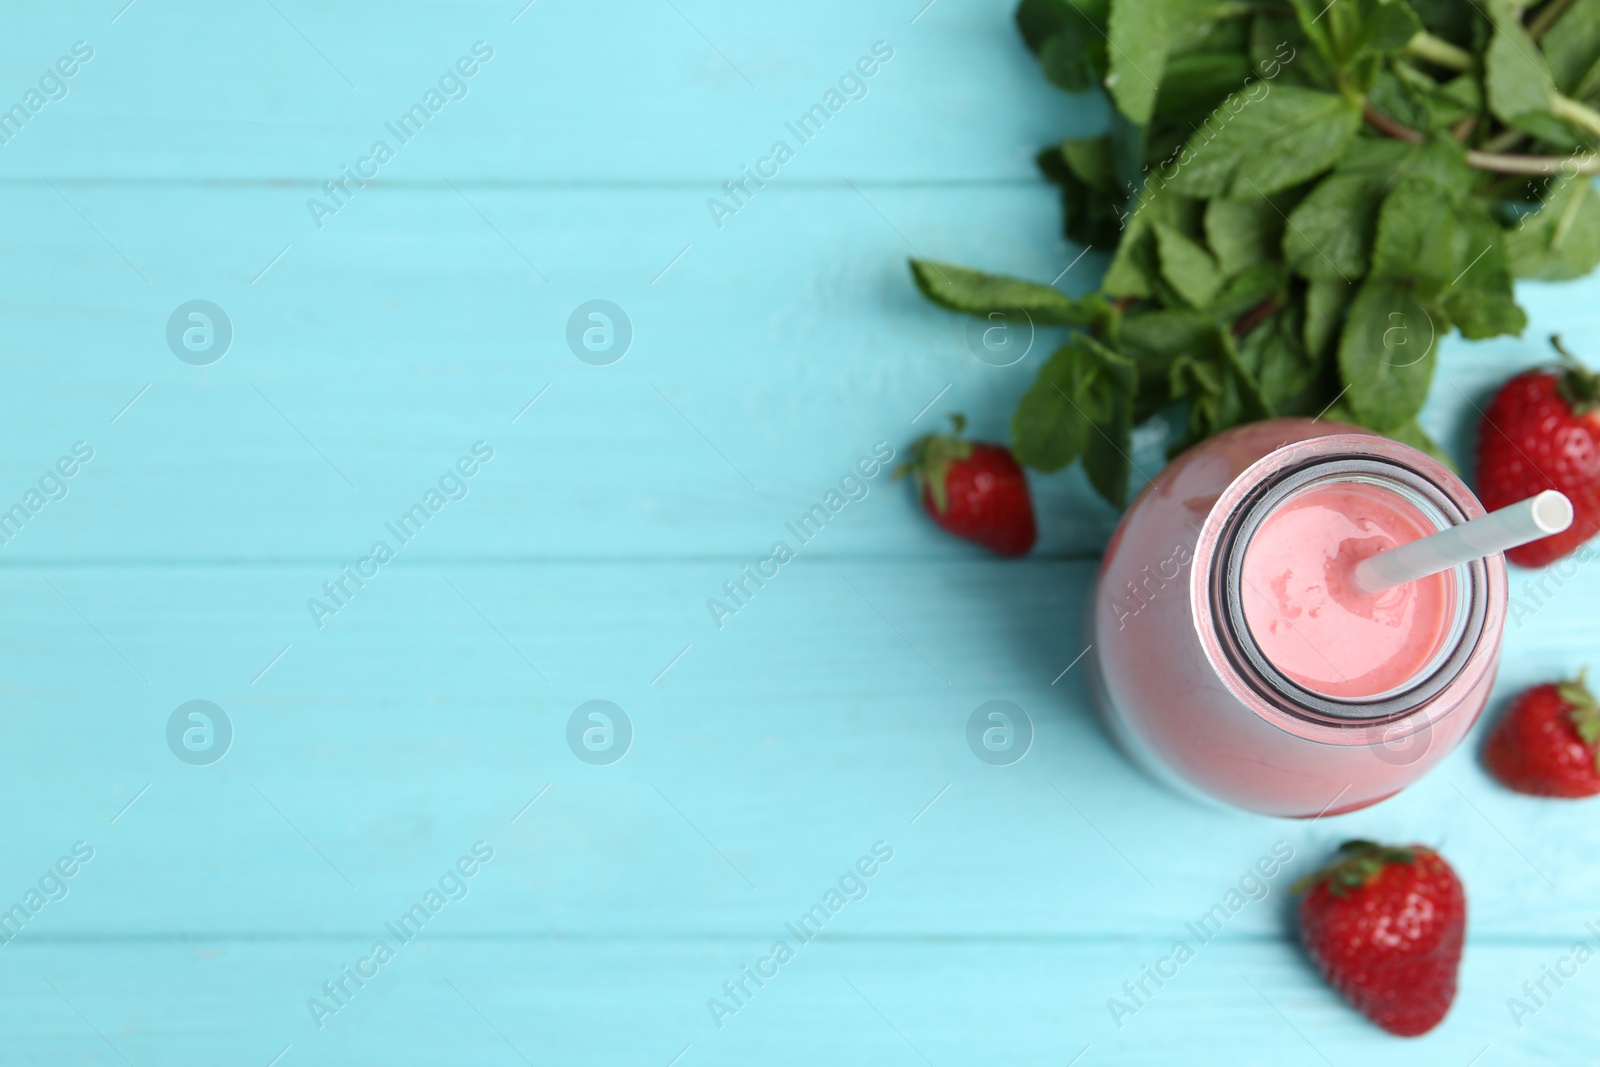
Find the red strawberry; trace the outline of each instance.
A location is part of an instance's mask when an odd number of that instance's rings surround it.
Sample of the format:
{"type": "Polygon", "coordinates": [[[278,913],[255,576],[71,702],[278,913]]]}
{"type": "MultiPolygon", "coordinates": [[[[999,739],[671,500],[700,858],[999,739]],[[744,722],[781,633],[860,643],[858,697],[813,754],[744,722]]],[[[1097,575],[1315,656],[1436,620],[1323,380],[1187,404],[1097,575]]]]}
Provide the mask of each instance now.
{"type": "Polygon", "coordinates": [[[1037,533],[1029,488],[1023,471],[1007,448],[987,443],[966,441],[959,436],[965,428],[964,416],[953,415],[953,435],[929,434],[914,441],[910,449],[910,460],[895,471],[897,476],[913,474],[924,507],[939,526],[959,537],[970,540],[1002,556],[1022,556],[1035,544],[1037,533]]]}
{"type": "Polygon", "coordinates": [[[1309,888],[1299,907],[1301,938],[1319,971],[1356,1009],[1388,1032],[1401,1036],[1418,1036],[1441,1022],[1454,999],[1465,931],[1466,903],[1463,887],[1451,867],[1431,849],[1418,845],[1395,847],[1356,840],[1343,843],[1336,863],[1296,884],[1296,892],[1309,888]]]}
{"type": "Polygon", "coordinates": [[[1552,488],[1567,494],[1574,507],[1574,521],[1569,529],[1508,551],[1506,557],[1524,567],[1543,567],[1570,554],[1600,530],[1600,377],[1584,368],[1563,347],[1558,336],[1550,338],[1562,359],[1560,370],[1536,370],[1517,375],[1500,388],[1485,412],[1478,443],[1479,496],[1486,508],[1492,511],[1552,488]]]}
{"type": "Polygon", "coordinates": [[[1581,673],[1576,680],[1559,684],[1545,683],[1524,692],[1496,724],[1485,748],[1485,762],[1493,776],[1512,790],[1537,796],[1575,798],[1600,794],[1600,710],[1581,673]]]}

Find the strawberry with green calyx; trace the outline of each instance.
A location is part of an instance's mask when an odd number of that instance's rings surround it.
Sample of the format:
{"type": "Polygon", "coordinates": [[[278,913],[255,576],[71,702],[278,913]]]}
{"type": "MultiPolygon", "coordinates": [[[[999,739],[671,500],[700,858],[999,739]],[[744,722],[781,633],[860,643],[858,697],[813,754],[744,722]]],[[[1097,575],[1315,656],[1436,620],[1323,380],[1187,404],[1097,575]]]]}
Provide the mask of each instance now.
{"type": "Polygon", "coordinates": [[[910,459],[894,471],[897,478],[912,475],[925,510],[941,528],[1003,556],[1013,557],[1025,555],[1036,542],[1037,532],[1030,492],[1024,472],[1006,447],[989,443],[969,441],[961,437],[967,423],[963,415],[952,415],[952,435],[929,434],[915,440],[909,448],[910,459]]]}
{"type": "Polygon", "coordinates": [[[1550,339],[1562,359],[1559,367],[1529,371],[1512,378],[1501,387],[1485,410],[1478,443],[1478,496],[1490,512],[1553,488],[1565,494],[1572,502],[1575,518],[1567,530],[1506,551],[1507,559],[1526,568],[1544,566],[1570,555],[1600,530],[1600,376],[1581,365],[1563,346],[1558,335],[1550,339]]]}
{"type": "Polygon", "coordinates": [[[1600,706],[1587,686],[1585,670],[1573,681],[1538,685],[1521,694],[1491,731],[1484,753],[1485,763],[1494,777],[1509,788],[1529,795],[1563,798],[1581,798],[1600,794],[1600,706]]]}
{"type": "Polygon", "coordinates": [[[1466,903],[1464,889],[1452,868],[1433,850],[1421,845],[1389,846],[1354,839],[1340,846],[1338,859],[1328,867],[1296,883],[1293,891],[1305,893],[1298,912],[1302,940],[1317,969],[1356,1009],[1388,1032],[1401,1036],[1417,1036],[1435,1027],[1445,1016],[1456,994],[1458,969],[1465,937],[1466,903]]]}

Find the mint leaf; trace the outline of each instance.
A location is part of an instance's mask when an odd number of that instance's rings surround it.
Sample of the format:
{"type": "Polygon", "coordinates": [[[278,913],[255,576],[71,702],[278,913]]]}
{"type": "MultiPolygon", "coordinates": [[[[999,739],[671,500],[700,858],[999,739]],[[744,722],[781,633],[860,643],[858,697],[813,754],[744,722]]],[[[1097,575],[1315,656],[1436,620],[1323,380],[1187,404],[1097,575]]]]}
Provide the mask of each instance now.
{"type": "Polygon", "coordinates": [[[1246,201],[1215,199],[1208,202],[1205,210],[1204,225],[1207,241],[1223,273],[1233,275],[1251,266],[1277,260],[1285,228],[1285,214],[1272,200],[1260,199],[1246,201]]]}
{"type": "Polygon", "coordinates": [[[1507,124],[1559,145],[1568,146],[1576,144],[1572,130],[1551,113],[1551,98],[1555,88],[1554,75],[1544,54],[1528,34],[1514,10],[1507,5],[1496,4],[1494,10],[1495,34],[1485,55],[1486,89],[1490,110],[1507,124]]]}
{"type": "Polygon", "coordinates": [[[1304,414],[1314,416],[1327,402],[1317,384],[1325,362],[1307,353],[1302,340],[1301,309],[1294,304],[1277,311],[1238,342],[1239,361],[1258,383],[1262,406],[1274,415],[1304,414]]]}
{"type": "Polygon", "coordinates": [[[1419,178],[1407,177],[1397,184],[1382,206],[1372,260],[1373,277],[1407,283],[1417,299],[1439,301],[1438,307],[1471,340],[1507,333],[1520,333],[1526,324],[1525,314],[1515,305],[1502,231],[1482,203],[1455,190],[1419,178]]]}
{"type": "Polygon", "coordinates": [[[1215,318],[1221,321],[1229,321],[1239,319],[1255,310],[1264,302],[1270,299],[1280,302],[1285,298],[1289,277],[1288,272],[1280,262],[1265,262],[1250,267],[1227,279],[1211,302],[1207,310],[1215,318]]]}
{"type": "Polygon", "coordinates": [[[1173,193],[1159,191],[1153,186],[1146,186],[1135,203],[1125,209],[1124,230],[1121,241],[1102,281],[1102,291],[1110,296],[1129,297],[1160,296],[1165,303],[1183,303],[1163,277],[1155,245],[1154,228],[1158,222],[1189,228],[1184,224],[1199,210],[1196,203],[1173,193]]]}
{"type": "Polygon", "coordinates": [[[1497,10],[1495,32],[1485,56],[1486,86],[1489,106],[1494,114],[1504,122],[1514,125],[1519,118],[1531,113],[1548,112],[1554,80],[1551,69],[1542,52],[1516,17],[1507,11],[1497,10]]]}
{"type": "Polygon", "coordinates": [[[1045,472],[1060,470],[1075,460],[1083,452],[1091,426],[1088,416],[1071,398],[1081,374],[1079,364],[1086,357],[1081,353],[1082,338],[1080,334],[1055,351],[1041,368],[1032,385],[1019,401],[1011,422],[1012,451],[1021,463],[1045,472]]]}
{"type": "Polygon", "coordinates": [[[1319,358],[1327,353],[1331,343],[1338,334],[1346,310],[1352,298],[1354,286],[1340,279],[1310,281],[1305,294],[1305,319],[1303,327],[1303,347],[1311,356],[1319,358]]]}
{"type": "Polygon", "coordinates": [[[1222,275],[1215,260],[1202,247],[1168,224],[1156,223],[1155,231],[1162,276],[1173,289],[1192,307],[1203,309],[1210,305],[1222,282],[1222,275]]]}
{"type": "Polygon", "coordinates": [[[1208,115],[1232,92],[1252,77],[1252,73],[1247,57],[1238,51],[1176,55],[1169,58],[1154,109],[1155,117],[1187,126],[1196,125],[1208,115]]]}
{"type": "Polygon", "coordinates": [[[1469,288],[1464,283],[1449,290],[1442,299],[1442,309],[1465,339],[1475,340],[1504,335],[1520,335],[1527,326],[1527,314],[1517,305],[1509,284],[1503,288],[1469,288]]]}
{"type": "Polygon", "coordinates": [[[1470,47],[1473,42],[1473,35],[1480,23],[1481,9],[1475,4],[1464,4],[1457,0],[1411,0],[1411,6],[1421,20],[1426,31],[1436,36],[1462,47],[1470,47]]]}
{"type": "Polygon", "coordinates": [[[1103,31],[1085,19],[1069,26],[1044,42],[1039,51],[1041,70],[1052,83],[1069,92],[1084,93],[1100,85],[1108,69],[1107,42],[1103,31]]]}
{"type": "Polygon", "coordinates": [[[1590,96],[1597,88],[1587,84],[1600,66],[1600,0],[1576,0],[1549,29],[1540,41],[1557,88],[1564,93],[1581,99],[1590,96]]]}
{"type": "Polygon", "coordinates": [[[1447,327],[1439,327],[1434,316],[1414,299],[1407,283],[1372,277],[1362,285],[1351,305],[1337,351],[1340,375],[1348,389],[1344,397],[1362,424],[1383,431],[1403,424],[1415,416],[1424,402],[1437,356],[1437,338],[1447,327]]]}
{"type": "Polygon", "coordinates": [[[1538,212],[1524,218],[1519,227],[1506,232],[1505,240],[1511,271],[1518,277],[1554,281],[1575,279],[1588,274],[1600,264],[1600,196],[1588,178],[1559,178],[1552,186],[1538,212]]]}
{"type": "Polygon", "coordinates": [[[1038,161],[1047,178],[1061,186],[1066,236],[1075,243],[1105,250],[1115,249],[1124,227],[1123,215],[1124,195],[1113,187],[1114,158],[1110,137],[1104,136],[1090,139],[1068,139],[1040,154],[1038,161]]]}
{"type": "Polygon", "coordinates": [[[1421,21],[1405,0],[1362,0],[1360,33],[1354,44],[1359,49],[1368,49],[1378,52],[1394,52],[1405,48],[1412,38],[1423,29],[1421,21]]]}
{"type": "Polygon", "coordinates": [[[1170,50],[1186,28],[1189,20],[1203,6],[1196,0],[1141,0],[1136,4],[1123,0],[1112,5],[1108,30],[1109,39],[1107,88],[1119,109],[1134,123],[1144,125],[1151,121],[1170,50]]]}
{"type": "Polygon", "coordinates": [[[1222,359],[1222,328],[1212,318],[1195,312],[1175,310],[1171,311],[1152,311],[1123,317],[1117,336],[1117,349],[1135,363],[1139,387],[1134,406],[1134,421],[1140,422],[1182,397],[1174,389],[1173,366],[1183,356],[1199,353],[1215,361],[1222,359]]]}
{"type": "Polygon", "coordinates": [[[1392,69],[1379,73],[1368,94],[1369,101],[1376,110],[1397,120],[1402,124],[1419,130],[1446,133],[1466,117],[1479,115],[1483,111],[1482,85],[1476,74],[1464,74],[1441,85],[1431,77],[1406,64],[1396,64],[1392,69]]]}
{"type": "Polygon", "coordinates": [[[1169,450],[1174,455],[1195,442],[1247,421],[1268,417],[1271,413],[1253,373],[1240,358],[1231,336],[1225,329],[1213,324],[1208,333],[1198,334],[1173,362],[1169,375],[1172,396],[1187,398],[1189,411],[1188,435],[1169,450]]]}
{"type": "Polygon", "coordinates": [[[1062,141],[1059,148],[1061,157],[1070,171],[1090,188],[1100,191],[1112,191],[1114,164],[1109,135],[1086,139],[1067,139],[1062,141]]]}
{"type": "Polygon", "coordinates": [[[1217,109],[1195,136],[1190,138],[1179,157],[1177,174],[1166,186],[1176,192],[1197,197],[1225,196],[1238,199],[1265,197],[1329,170],[1344,153],[1362,123],[1359,105],[1341,95],[1258,81],[1250,90],[1233,94],[1217,109]]]}
{"type": "Polygon", "coordinates": [[[1016,21],[1026,44],[1032,52],[1039,53],[1050,38],[1062,33],[1085,29],[1098,35],[1106,25],[1111,0],[1021,0],[1015,14],[1016,21]]]}
{"type": "Polygon", "coordinates": [[[1284,13],[1285,9],[1265,7],[1254,16],[1251,22],[1247,47],[1252,69],[1261,78],[1284,84],[1312,87],[1328,84],[1333,78],[1333,71],[1308,39],[1295,17],[1284,13]]]}
{"type": "Polygon", "coordinates": [[[1481,245],[1468,253],[1469,235],[1458,230],[1456,221],[1464,214],[1457,211],[1447,191],[1426,180],[1408,177],[1399,182],[1384,200],[1380,210],[1371,263],[1372,274],[1383,278],[1417,280],[1439,290],[1450,283],[1484,249],[1481,245]]]}
{"type": "Polygon", "coordinates": [[[1133,417],[1131,387],[1113,387],[1117,390],[1111,395],[1111,412],[1094,426],[1082,457],[1084,470],[1092,487],[1106,500],[1119,509],[1125,505],[1130,478],[1133,417]]]}
{"type": "Polygon", "coordinates": [[[1222,340],[1226,366],[1237,393],[1240,406],[1241,422],[1271,418],[1274,414],[1254,370],[1245,364],[1230,333],[1222,333],[1222,340]]]}
{"type": "Polygon", "coordinates": [[[1022,463],[1043,471],[1057,471],[1075,460],[1087,445],[1095,422],[1115,419],[1118,404],[1130,405],[1137,385],[1134,364],[1086,335],[1078,334],[1054,352],[1020,401],[1011,423],[1013,452],[1022,463]]]}
{"type": "Polygon", "coordinates": [[[1333,68],[1339,65],[1340,58],[1334,42],[1333,23],[1345,19],[1353,14],[1353,5],[1334,2],[1324,4],[1318,0],[1289,0],[1289,6],[1295,13],[1301,31],[1320,56],[1333,68]],[[1331,14],[1333,21],[1325,24],[1323,20],[1331,14]]]}
{"type": "Polygon", "coordinates": [[[1441,297],[1440,307],[1466,339],[1475,340],[1507,334],[1520,335],[1527,325],[1527,316],[1515,301],[1512,277],[1502,229],[1480,201],[1460,200],[1453,204],[1453,229],[1458,243],[1458,270],[1441,297]]]}
{"type": "Polygon", "coordinates": [[[1119,509],[1125,505],[1129,480],[1134,398],[1137,392],[1138,378],[1134,363],[1090,338],[1085,338],[1093,362],[1079,382],[1078,397],[1093,423],[1084,448],[1082,462],[1090,484],[1107,501],[1119,509]]]}
{"type": "Polygon", "coordinates": [[[1220,351],[1220,327],[1210,318],[1195,312],[1173,310],[1169,311],[1153,311],[1123,317],[1117,335],[1117,349],[1134,362],[1140,379],[1166,379],[1174,362],[1185,352],[1220,351]]]}
{"type": "Polygon", "coordinates": [[[997,313],[1023,313],[1036,325],[1088,326],[1107,311],[1108,305],[1097,293],[1075,299],[1048,286],[1010,277],[991,274],[931,261],[911,260],[910,264],[917,287],[928,299],[948,309],[982,317],[997,313]]]}
{"type": "Polygon", "coordinates": [[[1380,206],[1385,193],[1393,179],[1392,174],[1342,170],[1323,179],[1290,215],[1283,239],[1283,254],[1292,269],[1311,280],[1346,282],[1366,274],[1380,206]]]}
{"type": "Polygon", "coordinates": [[[1159,276],[1159,266],[1153,246],[1154,239],[1147,227],[1130,225],[1125,231],[1101,283],[1102,292],[1112,297],[1145,298],[1151,296],[1159,276]]]}
{"type": "Polygon", "coordinates": [[[1410,177],[1434,183],[1445,193],[1458,197],[1464,196],[1476,188],[1479,176],[1466,162],[1465,148],[1451,137],[1437,136],[1421,144],[1400,144],[1397,149],[1395,142],[1372,140],[1361,141],[1352,149],[1347,166],[1371,170],[1393,171],[1393,178],[1410,177]]]}

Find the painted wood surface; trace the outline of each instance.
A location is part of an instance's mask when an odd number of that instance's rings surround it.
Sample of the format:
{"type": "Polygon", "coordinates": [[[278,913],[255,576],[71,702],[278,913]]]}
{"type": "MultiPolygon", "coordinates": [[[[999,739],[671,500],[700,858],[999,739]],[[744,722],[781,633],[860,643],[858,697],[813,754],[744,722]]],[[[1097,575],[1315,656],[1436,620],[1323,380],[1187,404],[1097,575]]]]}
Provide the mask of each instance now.
{"type": "MultiPolygon", "coordinates": [[[[1050,90],[1015,37],[1007,0],[751,7],[725,3],[212,4],[120,1],[9,7],[0,100],[17,99],[81,39],[95,54],[0,151],[7,383],[0,405],[0,498],[8,507],[81,440],[94,454],[0,551],[7,629],[0,674],[10,720],[0,902],[20,901],[65,856],[73,872],[0,953],[6,1061],[22,1063],[823,1063],[1219,1063],[1582,1062],[1596,1035],[1588,966],[1519,1027],[1505,1004],[1600,923],[1593,808],[1518,799],[1485,778],[1472,742],[1416,788],[1370,811],[1301,825],[1195,806],[1141,776],[1103,736],[1083,685],[1079,615],[1114,516],[1073,473],[1035,480],[1044,539],[1029,561],[998,563],[935,533],[883,471],[720,628],[705,606],[878,445],[896,450],[955,409],[993,438],[1056,336],[1042,329],[1028,360],[1000,369],[974,358],[963,322],[925,306],[903,263],[916,253],[1091,289],[1103,264],[1061,239],[1055,197],[1032,174],[1037,146],[1104,121],[1099,105],[1050,90]],[[1467,880],[1473,913],[1460,1002],[1444,1026],[1418,1044],[1385,1038],[1317,980],[1293,939],[1288,882],[1356,834],[1439,843],[1467,880]],[[756,197],[718,227],[706,205],[880,40],[894,55],[756,197]],[[319,229],[305,204],[480,40],[494,56],[319,229]],[[456,495],[335,613],[315,620],[306,603],[433,488],[456,495]],[[1029,755],[1009,768],[979,763],[963,738],[972,709],[997,697],[1023,706],[1037,730],[1029,755]],[[608,367],[580,362],[564,337],[573,309],[597,297],[622,306],[635,332],[627,357],[608,367]],[[193,367],[167,349],[167,318],[192,298],[221,305],[235,334],[222,361],[193,367]],[[234,736],[220,763],[189,766],[167,746],[173,709],[198,698],[225,708],[234,736]],[[601,698],[625,710],[634,735],[620,762],[585,764],[567,742],[573,710],[601,698]],[[1294,857],[1205,944],[1189,928],[1277,846],[1294,857]],[[1182,938],[1196,956],[1119,1027],[1106,1004],[1182,938]],[[395,952],[329,1016],[306,1006],[382,938],[395,952]],[[787,931],[833,888],[849,901],[811,941],[787,931]],[[433,889],[441,907],[409,941],[387,930],[433,889]],[[717,1018],[706,1002],[743,979],[740,1010],[717,1018]],[[494,458],[440,487],[478,441],[494,458]],[[740,969],[779,966],[760,989],[740,969]]],[[[1426,422],[1466,464],[1478,405],[1501,378],[1542,358],[1542,332],[1595,337],[1597,283],[1522,288],[1535,327],[1524,340],[1446,343],[1426,422]]],[[[1600,577],[1586,568],[1507,634],[1499,698],[1593,657],[1600,577]]],[[[1160,426],[1140,437],[1136,463],[1153,472],[1166,442],[1160,426]]]]}

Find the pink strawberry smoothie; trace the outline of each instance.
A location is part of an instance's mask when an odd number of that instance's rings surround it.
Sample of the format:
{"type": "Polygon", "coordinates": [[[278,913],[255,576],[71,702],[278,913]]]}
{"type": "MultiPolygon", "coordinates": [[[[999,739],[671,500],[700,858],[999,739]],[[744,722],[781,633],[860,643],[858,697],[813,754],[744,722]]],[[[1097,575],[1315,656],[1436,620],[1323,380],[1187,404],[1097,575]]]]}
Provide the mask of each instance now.
{"type": "Polygon", "coordinates": [[[1351,573],[1360,560],[1435,532],[1436,527],[1411,503],[1391,489],[1364,482],[1342,481],[1311,487],[1283,503],[1266,518],[1247,546],[1242,567],[1242,598],[1246,622],[1263,655],[1286,676],[1308,689],[1328,697],[1358,699],[1386,693],[1414,680],[1439,652],[1453,620],[1455,608],[1454,579],[1448,571],[1369,596],[1355,586],[1351,573]]]}

